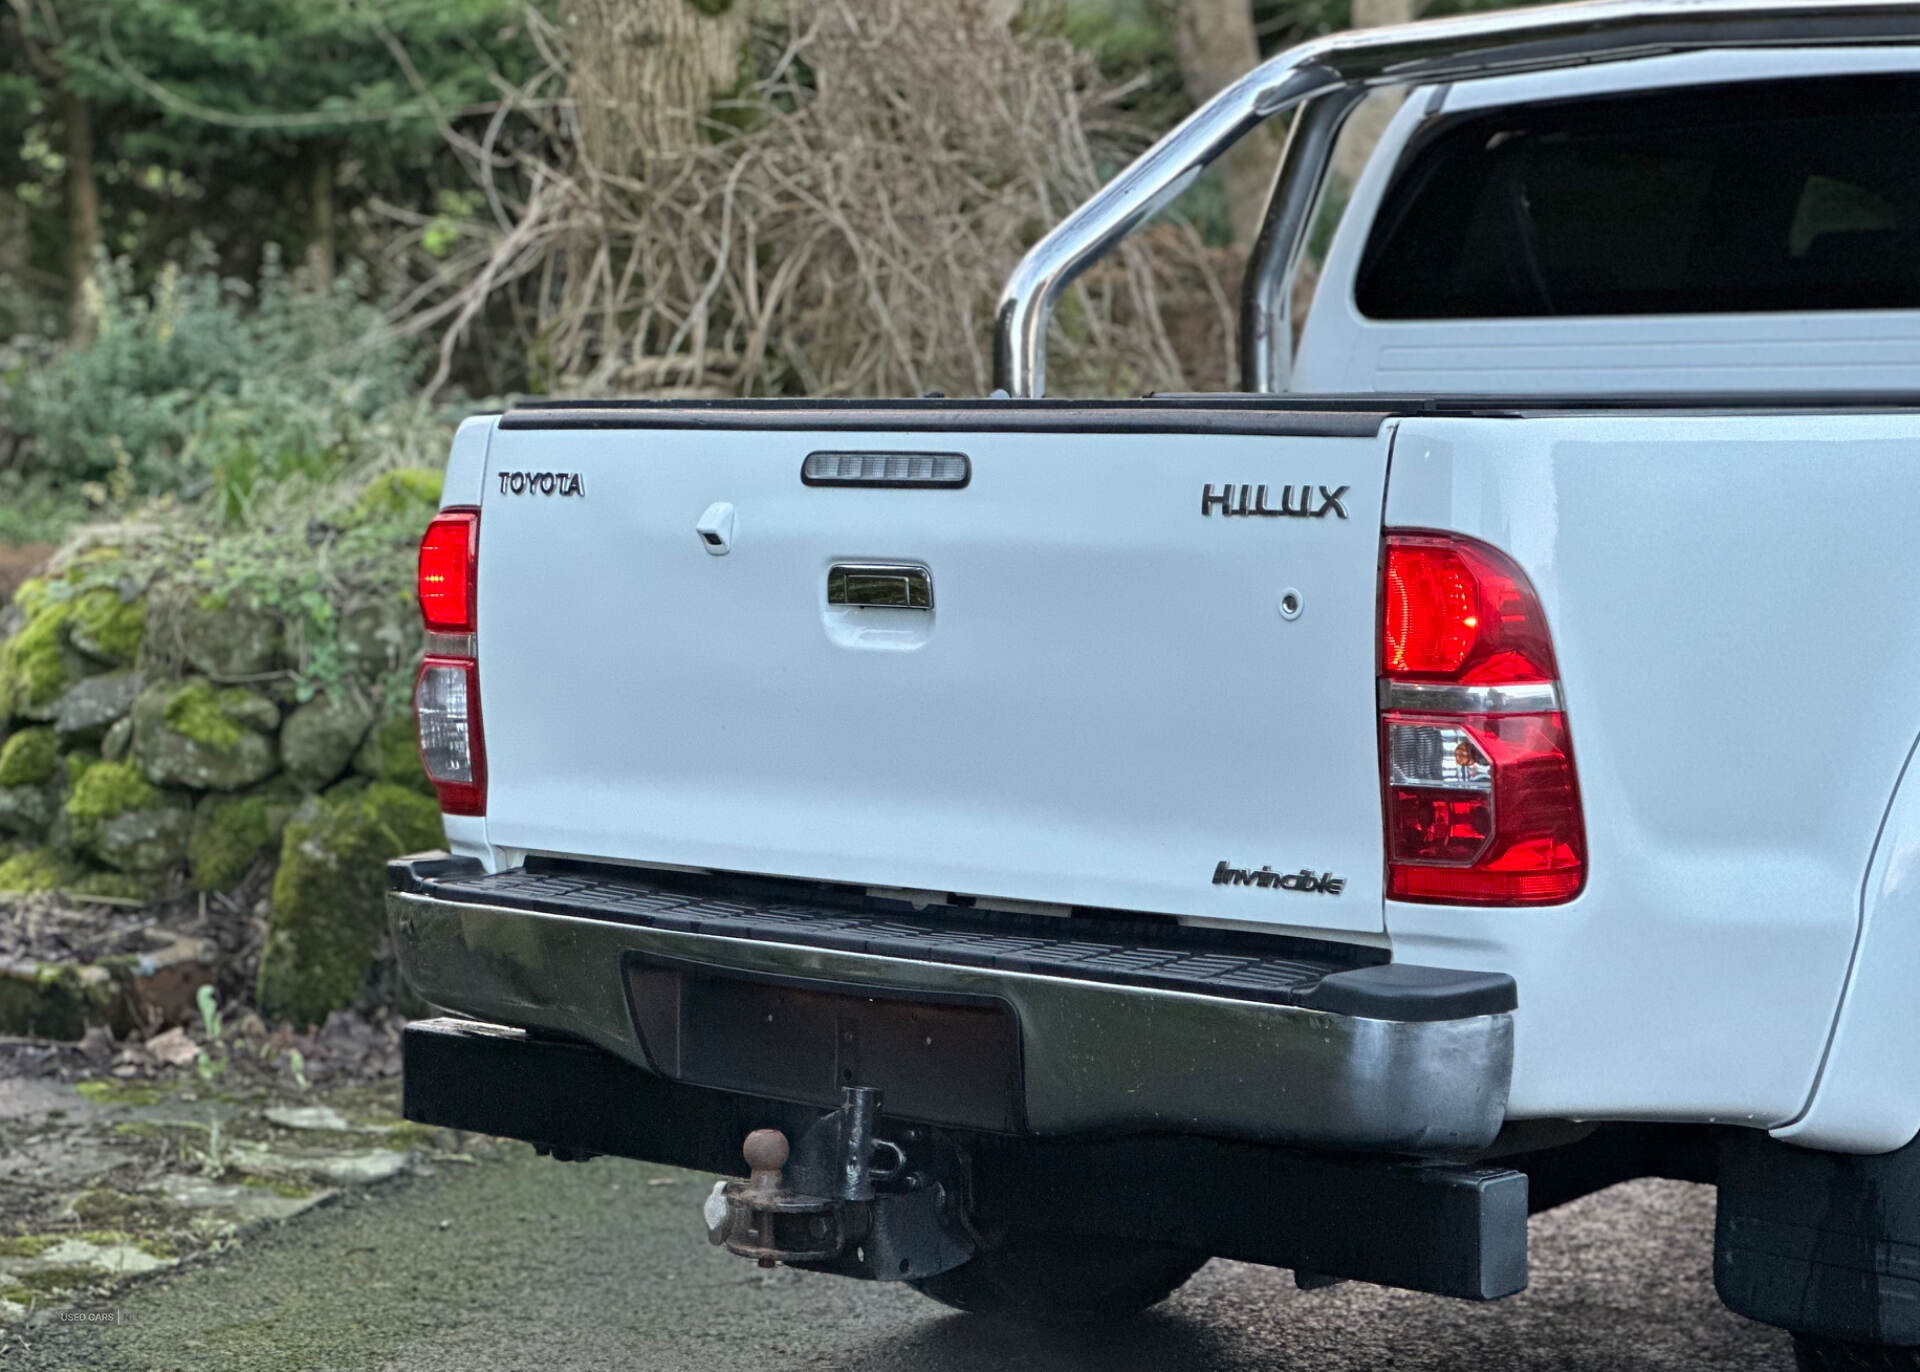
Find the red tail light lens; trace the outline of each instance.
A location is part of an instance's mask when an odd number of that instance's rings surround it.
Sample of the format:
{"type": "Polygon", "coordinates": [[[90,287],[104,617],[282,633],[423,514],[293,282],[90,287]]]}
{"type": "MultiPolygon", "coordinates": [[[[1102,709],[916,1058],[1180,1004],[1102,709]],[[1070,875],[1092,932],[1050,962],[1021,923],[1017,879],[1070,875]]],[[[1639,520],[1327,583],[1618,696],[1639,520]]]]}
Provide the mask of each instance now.
{"type": "Polygon", "coordinates": [[[1520,570],[1500,552],[1465,540],[1438,536],[1402,535],[1390,538],[1385,565],[1383,666],[1389,678],[1489,685],[1549,681],[1557,677],[1557,665],[1536,596],[1520,570]]]}
{"type": "Polygon", "coordinates": [[[435,633],[474,633],[479,511],[475,510],[448,510],[436,517],[428,528],[419,547],[417,595],[427,631],[435,633]]]}
{"type": "Polygon", "coordinates": [[[1521,906],[1565,902],[1579,893],[1587,876],[1583,813],[1551,642],[1539,600],[1519,568],[1498,551],[1455,535],[1393,534],[1388,539],[1382,586],[1382,758],[1389,898],[1437,903],[1521,906]]]}

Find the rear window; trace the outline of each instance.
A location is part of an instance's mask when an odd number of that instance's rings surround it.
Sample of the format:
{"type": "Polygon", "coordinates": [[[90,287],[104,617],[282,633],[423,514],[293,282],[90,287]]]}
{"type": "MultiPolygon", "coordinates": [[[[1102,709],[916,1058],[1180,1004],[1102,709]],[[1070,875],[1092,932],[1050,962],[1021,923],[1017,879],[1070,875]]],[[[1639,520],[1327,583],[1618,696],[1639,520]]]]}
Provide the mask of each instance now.
{"type": "Polygon", "coordinates": [[[1364,257],[1355,295],[1362,313],[1381,320],[1920,308],[1920,76],[1902,75],[1769,82],[1508,108],[1448,125],[1412,153],[1387,196],[1364,257]]]}

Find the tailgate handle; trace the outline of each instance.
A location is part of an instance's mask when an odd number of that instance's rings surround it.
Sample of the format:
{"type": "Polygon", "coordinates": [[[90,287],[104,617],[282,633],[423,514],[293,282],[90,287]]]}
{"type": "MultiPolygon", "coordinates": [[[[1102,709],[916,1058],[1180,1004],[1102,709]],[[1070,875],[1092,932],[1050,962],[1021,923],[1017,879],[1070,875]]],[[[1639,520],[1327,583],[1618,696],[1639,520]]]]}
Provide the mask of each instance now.
{"type": "Polygon", "coordinates": [[[827,597],[829,605],[889,608],[931,611],[933,607],[930,570],[921,564],[835,563],[828,570],[827,597]]]}

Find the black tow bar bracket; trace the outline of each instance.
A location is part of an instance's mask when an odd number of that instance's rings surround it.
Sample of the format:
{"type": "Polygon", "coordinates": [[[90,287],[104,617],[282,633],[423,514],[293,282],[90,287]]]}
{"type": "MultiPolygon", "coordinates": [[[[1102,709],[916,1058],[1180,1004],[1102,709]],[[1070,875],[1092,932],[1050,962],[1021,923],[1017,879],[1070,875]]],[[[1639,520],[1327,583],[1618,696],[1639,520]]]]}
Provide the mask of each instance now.
{"type": "Polygon", "coordinates": [[[868,1087],[846,1087],[841,1108],[817,1119],[793,1143],[777,1128],[755,1129],[742,1144],[749,1178],[717,1184],[705,1211],[711,1242],[766,1268],[785,1263],[884,1281],[935,1276],[968,1260],[975,1250],[960,1209],[964,1202],[964,1165],[955,1153],[933,1147],[926,1130],[908,1128],[904,1144],[878,1136],[881,1091],[868,1087]]]}

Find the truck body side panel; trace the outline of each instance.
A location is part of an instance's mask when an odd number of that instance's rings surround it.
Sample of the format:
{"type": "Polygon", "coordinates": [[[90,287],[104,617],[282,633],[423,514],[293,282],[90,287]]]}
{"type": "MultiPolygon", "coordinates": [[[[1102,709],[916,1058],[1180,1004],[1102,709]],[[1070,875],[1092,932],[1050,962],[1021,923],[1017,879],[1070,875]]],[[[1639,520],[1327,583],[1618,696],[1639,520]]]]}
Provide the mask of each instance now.
{"type": "Polygon", "coordinates": [[[1805,1147],[1876,1153],[1903,1147],[1920,1134],[1920,1017],[1915,1016],[1914,989],[1920,970],[1920,772],[1911,756],[1877,845],[1863,890],[1862,921],[1844,1001],[1810,1106],[1800,1118],[1774,1132],[1777,1139],[1805,1147]]]}
{"type": "MultiPolygon", "coordinates": [[[[1406,419],[1398,430],[1386,524],[1460,531],[1505,549],[1535,582],[1554,632],[1585,808],[1591,879],[1574,903],[1540,910],[1477,910],[1389,902],[1386,919],[1397,959],[1512,973],[1521,989],[1512,1106],[1515,1117],[1700,1119],[1771,1128],[1807,1109],[1860,929],[1862,884],[1883,816],[1920,724],[1911,686],[1920,665],[1920,572],[1911,532],[1920,522],[1920,454],[1909,415],[1778,415],[1766,416],[1530,416],[1523,419],[1406,419]]],[[[1825,1116],[1823,1140],[1879,1140],[1873,1109],[1825,1116]]]]}

